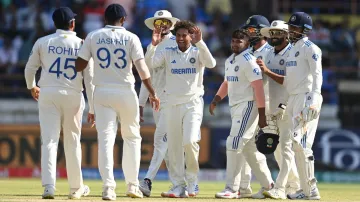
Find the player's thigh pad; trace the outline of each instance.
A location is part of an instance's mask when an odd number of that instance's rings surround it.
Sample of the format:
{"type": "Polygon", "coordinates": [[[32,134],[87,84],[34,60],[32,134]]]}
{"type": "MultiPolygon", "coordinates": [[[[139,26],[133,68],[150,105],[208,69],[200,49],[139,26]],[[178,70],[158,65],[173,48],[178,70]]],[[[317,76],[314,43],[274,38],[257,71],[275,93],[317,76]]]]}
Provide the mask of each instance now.
{"type": "Polygon", "coordinates": [[[182,105],[181,109],[184,113],[183,122],[183,144],[185,145],[200,141],[201,137],[201,125],[203,117],[203,109],[204,105],[202,97],[200,97],[188,103],[182,105]]]}
{"type": "Polygon", "coordinates": [[[257,125],[258,119],[258,114],[256,104],[252,101],[241,103],[231,108],[232,124],[230,134],[227,139],[226,146],[228,150],[234,150],[241,151],[246,143],[253,137],[257,125]]]}

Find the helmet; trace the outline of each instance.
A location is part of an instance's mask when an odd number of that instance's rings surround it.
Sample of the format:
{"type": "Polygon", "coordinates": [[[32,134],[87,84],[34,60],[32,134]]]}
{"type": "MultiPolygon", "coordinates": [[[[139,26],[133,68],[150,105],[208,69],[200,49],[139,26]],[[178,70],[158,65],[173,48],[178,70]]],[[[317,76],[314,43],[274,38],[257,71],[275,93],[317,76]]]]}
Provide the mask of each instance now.
{"type": "Polygon", "coordinates": [[[270,24],[267,18],[261,15],[252,15],[254,16],[250,16],[247,20],[244,27],[242,27],[248,31],[250,36],[251,36],[251,40],[250,41],[252,46],[256,44],[260,40],[262,36],[260,32],[261,28],[269,27],[270,25],[270,24]],[[250,33],[252,33],[255,32],[255,35],[250,33]]]}
{"type": "Polygon", "coordinates": [[[274,152],[279,142],[279,129],[277,126],[277,121],[274,117],[270,116],[266,116],[268,126],[265,127],[259,130],[255,138],[255,143],[258,150],[260,152],[264,154],[270,154],[274,152]]]}

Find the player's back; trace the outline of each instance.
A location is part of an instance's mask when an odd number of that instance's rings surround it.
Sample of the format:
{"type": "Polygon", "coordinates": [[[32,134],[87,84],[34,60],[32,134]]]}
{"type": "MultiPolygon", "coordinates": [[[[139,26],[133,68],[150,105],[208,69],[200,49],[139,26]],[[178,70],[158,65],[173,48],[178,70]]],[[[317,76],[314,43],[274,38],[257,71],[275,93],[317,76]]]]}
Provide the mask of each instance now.
{"type": "Polygon", "coordinates": [[[76,33],[71,31],[57,30],[56,33],[41,38],[34,44],[36,52],[32,52],[31,54],[39,54],[39,57],[33,57],[35,58],[39,58],[42,69],[39,84],[40,87],[59,87],[70,88],[74,89],[78,91],[82,91],[82,75],[77,73],[75,69],[75,61],[77,57],[78,52],[81,46],[81,39],[76,36],[76,33]]]}
{"type": "MultiPolygon", "coordinates": [[[[89,49],[89,52],[94,60],[94,77],[93,82],[95,86],[129,86],[135,84],[135,79],[132,72],[132,63],[145,57],[143,51],[139,38],[134,34],[121,27],[108,25],[105,27],[90,33],[89,34],[86,39],[83,48],[89,49]]],[[[87,52],[81,50],[81,54],[87,52]]]]}

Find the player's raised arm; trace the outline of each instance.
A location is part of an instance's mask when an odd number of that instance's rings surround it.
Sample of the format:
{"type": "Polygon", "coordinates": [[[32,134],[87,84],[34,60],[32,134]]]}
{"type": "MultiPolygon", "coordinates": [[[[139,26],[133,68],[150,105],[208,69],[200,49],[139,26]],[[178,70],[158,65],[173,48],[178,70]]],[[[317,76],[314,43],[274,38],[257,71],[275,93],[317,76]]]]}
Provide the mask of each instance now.
{"type": "Polygon", "coordinates": [[[213,99],[209,107],[209,111],[211,115],[214,115],[214,111],[216,107],[218,102],[219,102],[224,98],[227,96],[228,92],[228,82],[225,80],[224,80],[217,92],[217,93],[213,99]]]}
{"type": "Polygon", "coordinates": [[[35,77],[35,75],[37,71],[41,65],[40,56],[39,45],[39,41],[37,41],[34,45],[32,51],[31,51],[29,59],[26,65],[25,70],[24,72],[27,86],[27,88],[32,91],[31,92],[32,95],[35,100],[39,100],[38,99],[40,91],[40,88],[36,86],[35,77]]]}
{"type": "Polygon", "coordinates": [[[196,26],[191,29],[193,36],[192,43],[196,45],[197,48],[199,48],[200,52],[199,51],[200,62],[208,68],[214,68],[216,65],[216,61],[212,55],[210,51],[205,43],[202,38],[202,33],[199,27],[196,26]]]}
{"type": "Polygon", "coordinates": [[[279,75],[275,73],[268,69],[268,68],[263,61],[264,60],[258,59],[257,58],[256,62],[264,73],[276,82],[282,85],[283,85],[285,76],[279,75]]]}
{"type": "Polygon", "coordinates": [[[161,41],[161,28],[154,28],[152,36],[152,43],[148,45],[147,51],[145,55],[145,59],[150,68],[156,68],[163,67],[165,64],[165,56],[163,51],[156,51],[157,47],[157,46],[161,41]]]}

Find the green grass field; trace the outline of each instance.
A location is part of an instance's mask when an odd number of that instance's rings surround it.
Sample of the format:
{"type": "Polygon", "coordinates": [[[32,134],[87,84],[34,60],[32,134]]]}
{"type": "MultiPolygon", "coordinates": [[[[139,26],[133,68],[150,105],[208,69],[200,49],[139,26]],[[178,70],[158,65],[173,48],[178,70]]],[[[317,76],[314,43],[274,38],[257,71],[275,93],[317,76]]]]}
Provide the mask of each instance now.
{"type": "MultiPolygon", "coordinates": [[[[118,181],[116,190],[117,196],[117,201],[132,201],[136,200],[147,201],[182,201],[186,200],[195,201],[229,201],[225,199],[222,200],[214,198],[215,193],[223,189],[224,185],[224,182],[204,182],[200,183],[200,193],[196,198],[182,199],[177,199],[161,198],[160,193],[169,189],[170,184],[169,182],[159,181],[153,183],[153,190],[151,198],[137,199],[132,199],[125,197],[125,193],[126,189],[124,181],[118,181]]],[[[42,201],[41,196],[43,190],[40,179],[0,179],[0,201],[42,201]]],[[[360,201],[360,184],[319,184],[320,193],[322,197],[321,201],[337,202],[356,201],[360,201]]],[[[80,201],[101,201],[101,188],[102,186],[101,181],[92,181],[86,180],[85,184],[89,185],[91,192],[90,196],[84,197],[80,201]]],[[[63,201],[67,199],[68,189],[68,185],[66,180],[57,180],[57,189],[55,201],[63,201]]],[[[237,201],[260,201],[255,199],[233,199],[237,201]]],[[[259,187],[258,183],[253,183],[253,192],[257,191],[259,187]]],[[[271,199],[266,199],[267,201],[271,201],[271,199]]]]}

